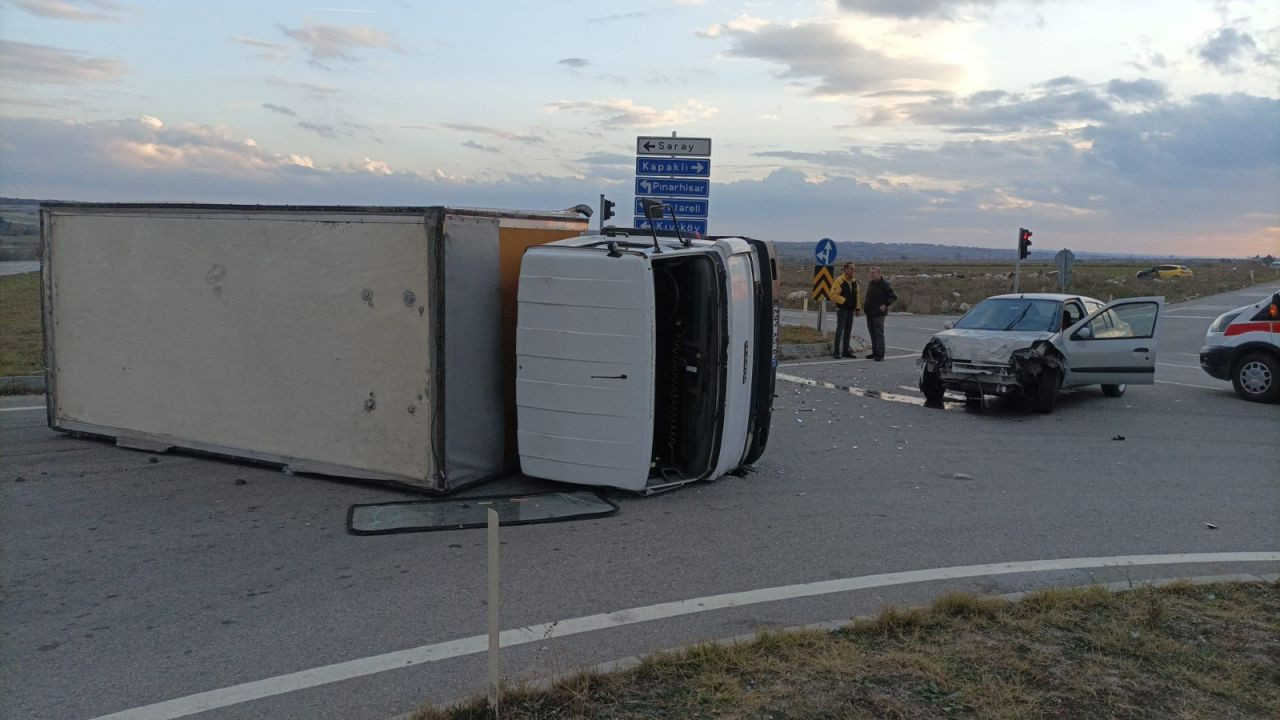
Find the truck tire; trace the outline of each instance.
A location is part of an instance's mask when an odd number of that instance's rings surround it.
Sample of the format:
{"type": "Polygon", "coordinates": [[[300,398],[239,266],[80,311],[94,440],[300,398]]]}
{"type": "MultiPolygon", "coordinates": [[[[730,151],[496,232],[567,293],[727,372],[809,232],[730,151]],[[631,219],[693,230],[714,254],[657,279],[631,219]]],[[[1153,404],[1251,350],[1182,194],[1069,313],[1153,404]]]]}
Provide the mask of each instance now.
{"type": "Polygon", "coordinates": [[[1128,386],[1124,384],[1103,384],[1101,387],[1104,395],[1108,397],[1121,397],[1125,392],[1128,386]]]}
{"type": "Polygon", "coordinates": [[[1042,414],[1051,414],[1055,407],[1057,397],[1061,382],[1061,372],[1054,368],[1045,368],[1040,375],[1035,390],[1033,401],[1033,405],[1036,411],[1042,414]]]}
{"type": "Polygon", "coordinates": [[[945,392],[945,388],[939,376],[935,373],[924,371],[921,375],[919,386],[927,404],[936,406],[942,404],[945,392]]]}
{"type": "Polygon", "coordinates": [[[1246,355],[1236,362],[1232,369],[1231,378],[1236,393],[1241,397],[1250,401],[1269,403],[1280,399],[1280,361],[1276,356],[1262,352],[1254,352],[1246,355]]]}

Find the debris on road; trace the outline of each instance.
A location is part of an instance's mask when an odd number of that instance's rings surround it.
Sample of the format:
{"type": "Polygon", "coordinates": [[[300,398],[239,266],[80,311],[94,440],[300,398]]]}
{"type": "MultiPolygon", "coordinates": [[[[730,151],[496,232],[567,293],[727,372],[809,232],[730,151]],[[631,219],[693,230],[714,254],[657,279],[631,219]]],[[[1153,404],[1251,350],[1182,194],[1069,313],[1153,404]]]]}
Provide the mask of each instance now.
{"type": "Polygon", "coordinates": [[[1126,439],[1125,436],[1117,434],[1117,435],[1113,436],[1112,439],[1114,441],[1123,441],[1126,439]]]}
{"type": "Polygon", "coordinates": [[[1209,529],[1218,529],[1218,525],[1212,523],[1206,522],[1205,521],[1205,526],[1209,529]]]}

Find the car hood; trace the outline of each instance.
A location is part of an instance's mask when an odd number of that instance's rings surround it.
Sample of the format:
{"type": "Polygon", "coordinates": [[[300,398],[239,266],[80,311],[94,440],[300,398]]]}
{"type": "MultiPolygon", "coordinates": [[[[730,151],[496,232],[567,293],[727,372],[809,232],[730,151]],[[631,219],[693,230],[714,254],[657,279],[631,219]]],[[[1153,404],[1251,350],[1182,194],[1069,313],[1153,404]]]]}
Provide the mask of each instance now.
{"type": "Polygon", "coordinates": [[[979,330],[952,329],[936,334],[934,338],[942,343],[951,359],[977,363],[987,363],[1002,364],[1008,363],[1012,354],[1016,350],[1029,347],[1035,342],[1053,337],[1054,333],[1046,332],[979,330]]]}

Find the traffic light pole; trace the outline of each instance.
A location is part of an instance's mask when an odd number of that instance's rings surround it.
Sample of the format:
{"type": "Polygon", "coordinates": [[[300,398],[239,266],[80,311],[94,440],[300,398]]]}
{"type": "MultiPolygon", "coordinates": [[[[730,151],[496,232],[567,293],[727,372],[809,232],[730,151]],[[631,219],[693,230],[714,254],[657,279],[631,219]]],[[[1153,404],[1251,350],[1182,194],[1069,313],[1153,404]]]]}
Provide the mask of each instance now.
{"type": "Polygon", "coordinates": [[[1015,270],[1013,292],[1018,294],[1020,287],[1020,269],[1022,250],[1022,232],[1020,228],[1015,247],[1015,270]]]}

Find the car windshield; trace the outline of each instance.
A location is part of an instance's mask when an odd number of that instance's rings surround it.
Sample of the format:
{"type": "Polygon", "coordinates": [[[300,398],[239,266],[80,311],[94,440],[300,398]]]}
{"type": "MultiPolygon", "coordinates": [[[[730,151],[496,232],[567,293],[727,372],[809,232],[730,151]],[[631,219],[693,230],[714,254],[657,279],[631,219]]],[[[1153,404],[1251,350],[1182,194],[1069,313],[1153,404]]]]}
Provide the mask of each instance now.
{"type": "Polygon", "coordinates": [[[1058,331],[1061,319],[1062,311],[1060,302],[1046,299],[992,298],[983,301],[973,308],[954,325],[956,329],[994,330],[1001,331],[1058,331]]]}

